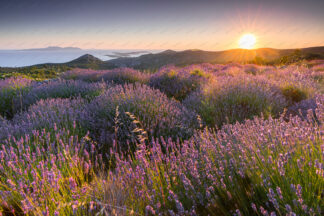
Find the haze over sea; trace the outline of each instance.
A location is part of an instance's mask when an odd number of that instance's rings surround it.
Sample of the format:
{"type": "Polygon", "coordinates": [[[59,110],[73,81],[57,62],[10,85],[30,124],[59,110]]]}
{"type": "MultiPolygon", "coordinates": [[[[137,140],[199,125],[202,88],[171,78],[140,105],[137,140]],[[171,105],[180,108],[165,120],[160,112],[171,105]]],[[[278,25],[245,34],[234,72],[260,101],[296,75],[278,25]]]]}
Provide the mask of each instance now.
{"type": "Polygon", "coordinates": [[[43,50],[32,50],[34,51],[26,50],[0,50],[0,67],[20,67],[46,63],[62,63],[70,61],[79,57],[85,54],[90,54],[102,60],[106,60],[113,59],[115,55],[117,58],[121,54],[127,54],[123,56],[134,57],[145,54],[150,53],[155,53],[159,51],[155,50],[124,50],[126,49],[120,50],[101,50],[93,49],[89,50],[83,49],[78,50],[53,50],[49,51],[43,50]],[[112,56],[106,56],[110,54],[112,56]]]}

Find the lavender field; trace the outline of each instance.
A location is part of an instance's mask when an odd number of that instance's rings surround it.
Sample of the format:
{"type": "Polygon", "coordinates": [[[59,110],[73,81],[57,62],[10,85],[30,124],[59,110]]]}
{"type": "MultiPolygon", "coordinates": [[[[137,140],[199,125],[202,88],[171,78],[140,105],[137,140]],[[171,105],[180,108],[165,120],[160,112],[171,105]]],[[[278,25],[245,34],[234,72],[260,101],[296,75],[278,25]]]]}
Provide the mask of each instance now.
{"type": "Polygon", "coordinates": [[[289,65],[284,67],[231,64],[201,64],[182,67],[166,66],[153,73],[147,73],[129,68],[106,70],[76,69],[63,73],[59,78],[45,81],[35,81],[25,77],[8,78],[0,81],[0,215],[198,215],[262,215],[267,216],[324,215],[324,61],[309,61],[301,65],[289,65]]]}

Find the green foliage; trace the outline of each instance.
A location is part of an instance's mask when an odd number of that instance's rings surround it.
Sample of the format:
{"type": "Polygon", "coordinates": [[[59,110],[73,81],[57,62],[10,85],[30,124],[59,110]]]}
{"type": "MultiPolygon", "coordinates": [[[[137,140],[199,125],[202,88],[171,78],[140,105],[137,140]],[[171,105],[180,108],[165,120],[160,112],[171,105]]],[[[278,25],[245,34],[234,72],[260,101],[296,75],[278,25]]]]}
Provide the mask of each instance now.
{"type": "Polygon", "coordinates": [[[242,122],[246,119],[251,119],[255,116],[260,116],[262,112],[264,117],[275,116],[279,114],[286,105],[285,100],[280,94],[279,90],[277,91],[271,92],[270,87],[265,83],[258,85],[249,81],[233,80],[224,81],[220,84],[211,83],[202,91],[196,93],[188,97],[184,102],[186,106],[196,111],[207,125],[211,127],[221,127],[223,124],[228,123],[242,122]]]}
{"type": "Polygon", "coordinates": [[[300,61],[304,59],[304,55],[303,57],[301,50],[295,50],[292,54],[285,56],[284,56],[279,59],[279,63],[283,65],[285,65],[295,63],[300,61]]]}
{"type": "Polygon", "coordinates": [[[0,215],[84,215],[89,214],[89,205],[91,198],[88,193],[83,192],[89,187],[88,185],[94,177],[94,166],[88,166],[93,156],[83,157],[83,152],[86,151],[85,146],[87,137],[78,137],[73,132],[63,129],[59,131],[38,131],[30,136],[22,137],[18,147],[13,140],[9,140],[7,144],[13,158],[17,158],[17,169],[10,165],[14,159],[6,157],[8,161],[1,160],[0,190],[2,194],[0,197],[0,215]],[[7,194],[2,192],[7,190],[7,194]],[[48,136],[51,132],[52,136],[48,136]]]}
{"type": "Polygon", "coordinates": [[[177,72],[173,70],[171,70],[171,71],[167,73],[167,78],[174,79],[176,78],[177,74],[177,72]]]}
{"type": "Polygon", "coordinates": [[[40,80],[56,78],[59,74],[66,71],[70,69],[70,67],[64,65],[64,64],[60,65],[60,64],[55,65],[51,65],[43,64],[45,65],[32,66],[16,68],[1,68],[0,66],[0,79],[4,79],[10,77],[28,77],[36,80],[40,80]]]}
{"type": "MultiPolygon", "coordinates": [[[[280,69],[273,67],[261,67],[254,65],[204,65],[184,69],[173,67],[149,76],[151,88],[143,84],[108,85],[98,79],[88,79],[97,83],[88,83],[77,80],[53,80],[37,83],[28,79],[10,79],[0,80],[0,112],[9,119],[14,107],[18,110],[10,120],[0,118],[0,215],[186,215],[321,215],[323,203],[323,136],[324,96],[313,98],[319,85],[313,80],[321,74],[321,65],[314,69],[295,67],[280,69]],[[292,117],[287,118],[279,113],[293,102],[295,107],[315,111],[304,118],[292,117]],[[13,105],[24,104],[27,110],[22,112],[13,105]],[[182,101],[177,101],[161,93],[158,89],[182,101]],[[299,103],[295,103],[305,99],[310,99],[299,103]]],[[[136,82],[146,80],[147,76],[122,76],[119,70],[106,75],[104,81],[136,82]]],[[[43,79],[42,68],[34,66],[28,73],[11,73],[10,76],[32,77],[35,71],[35,79],[43,79]]],[[[86,70],[85,79],[103,71],[86,70]]],[[[81,73],[71,74],[71,79],[80,79],[81,73]]]]}
{"type": "Polygon", "coordinates": [[[237,121],[241,122],[246,119],[250,119],[257,115],[263,114],[267,118],[271,113],[271,107],[266,97],[259,96],[250,92],[237,90],[239,91],[229,91],[222,95],[218,95],[216,99],[207,98],[203,100],[200,108],[200,114],[203,119],[207,125],[220,127],[225,123],[234,123],[237,121]]]}
{"type": "Polygon", "coordinates": [[[18,95],[16,90],[12,88],[8,89],[0,90],[0,98],[1,102],[0,107],[0,115],[3,117],[12,117],[13,103],[13,99],[18,95]]]}
{"type": "Polygon", "coordinates": [[[178,139],[188,139],[193,133],[194,129],[198,127],[195,113],[189,111],[179,102],[169,98],[158,90],[149,87],[145,85],[136,84],[134,85],[129,84],[127,85],[119,85],[107,89],[103,94],[96,98],[87,106],[88,116],[84,122],[85,126],[89,129],[93,138],[98,140],[106,146],[110,146],[115,139],[121,148],[128,148],[128,143],[136,143],[138,139],[138,128],[144,129],[147,133],[150,139],[154,138],[167,137],[178,139]],[[138,124],[140,122],[140,128],[138,124]]]}
{"type": "Polygon", "coordinates": [[[289,101],[293,103],[296,103],[301,101],[307,98],[307,94],[306,90],[304,90],[295,86],[291,85],[288,85],[282,88],[282,93],[286,98],[289,101]]]}
{"type": "Polygon", "coordinates": [[[28,86],[13,86],[11,87],[0,89],[0,117],[11,118],[12,118],[14,114],[14,109],[15,111],[17,107],[15,107],[15,105],[20,103],[25,95],[30,91],[30,87],[28,86]]]}
{"type": "Polygon", "coordinates": [[[194,70],[189,73],[194,76],[203,77],[207,78],[211,75],[205,73],[204,71],[197,69],[194,70]]]}
{"type": "Polygon", "coordinates": [[[263,65],[267,65],[271,63],[265,59],[261,57],[256,55],[254,59],[251,61],[249,61],[249,64],[263,65]]]}
{"type": "Polygon", "coordinates": [[[151,76],[150,80],[149,85],[165,93],[168,97],[172,97],[180,101],[184,100],[190,93],[194,91],[198,88],[204,83],[208,81],[211,75],[206,72],[199,69],[188,70],[182,69],[182,71],[176,71],[174,68],[169,70],[161,71],[151,76]]]}
{"type": "Polygon", "coordinates": [[[245,65],[244,68],[244,72],[249,74],[256,75],[257,75],[258,72],[259,74],[260,69],[257,65],[251,64],[247,65],[245,65]]]}

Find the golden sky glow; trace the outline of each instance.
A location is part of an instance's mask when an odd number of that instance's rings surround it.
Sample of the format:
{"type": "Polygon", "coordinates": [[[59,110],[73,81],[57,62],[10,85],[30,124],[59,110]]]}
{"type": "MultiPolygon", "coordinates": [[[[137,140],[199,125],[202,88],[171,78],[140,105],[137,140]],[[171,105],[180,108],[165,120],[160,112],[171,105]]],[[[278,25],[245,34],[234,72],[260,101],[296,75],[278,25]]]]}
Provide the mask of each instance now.
{"type": "Polygon", "coordinates": [[[63,0],[49,1],[33,0],[35,4],[30,4],[26,1],[21,0],[21,4],[17,4],[14,0],[6,0],[0,8],[0,49],[13,49],[36,48],[51,46],[73,46],[85,49],[153,49],[162,50],[167,49],[182,50],[186,49],[223,50],[241,48],[255,49],[264,47],[279,48],[298,48],[324,45],[324,27],[323,23],[324,17],[323,12],[324,0],[274,0],[270,1],[250,0],[248,2],[241,0],[221,2],[208,0],[176,0],[154,1],[141,0],[135,1],[131,0],[109,1],[85,1],[81,4],[78,0],[63,0]],[[253,34],[256,38],[254,45],[242,45],[254,42],[239,43],[240,38],[247,33],[253,34]]]}

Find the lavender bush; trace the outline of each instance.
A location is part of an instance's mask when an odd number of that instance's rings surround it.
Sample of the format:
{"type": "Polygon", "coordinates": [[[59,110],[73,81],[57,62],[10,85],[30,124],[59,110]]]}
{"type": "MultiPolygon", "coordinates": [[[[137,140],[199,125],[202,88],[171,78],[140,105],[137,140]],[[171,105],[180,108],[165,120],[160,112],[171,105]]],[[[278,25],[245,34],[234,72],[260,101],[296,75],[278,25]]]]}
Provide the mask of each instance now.
{"type": "Polygon", "coordinates": [[[216,126],[219,127],[226,123],[233,123],[258,116],[262,114],[266,117],[273,115],[278,115],[286,105],[286,100],[281,94],[279,89],[275,86],[263,79],[259,79],[252,77],[246,77],[239,76],[234,78],[223,77],[219,77],[216,82],[213,82],[209,84],[202,89],[189,96],[184,102],[185,105],[198,113],[206,124],[212,127],[216,126]]]}
{"type": "Polygon", "coordinates": [[[137,84],[130,84],[126,85],[119,85],[109,89],[89,104],[87,108],[89,115],[85,122],[91,132],[103,143],[112,143],[112,140],[117,139],[120,144],[125,143],[126,140],[133,141],[139,135],[135,128],[138,127],[145,130],[149,137],[170,136],[174,138],[185,139],[191,136],[193,131],[198,125],[195,113],[189,111],[177,101],[167,98],[164,94],[145,85],[137,84]]]}
{"type": "Polygon", "coordinates": [[[116,69],[104,72],[99,78],[109,83],[121,84],[130,83],[140,83],[145,84],[148,82],[150,75],[145,73],[140,72],[140,71],[129,68],[122,68],[120,69],[116,69]]]}
{"type": "Polygon", "coordinates": [[[65,79],[83,80],[84,81],[91,82],[95,82],[103,80],[109,83],[121,84],[128,83],[133,83],[137,82],[142,83],[147,83],[150,75],[130,68],[116,68],[118,69],[106,70],[98,70],[98,71],[87,69],[74,69],[70,71],[64,73],[61,77],[65,79]]]}
{"type": "Polygon", "coordinates": [[[202,70],[201,67],[195,66],[189,66],[181,69],[175,67],[170,66],[160,69],[158,72],[151,76],[150,80],[149,85],[165,93],[168,97],[173,97],[178,100],[182,100],[190,93],[197,89],[203,84],[209,80],[213,76],[209,72],[202,70]]]}
{"type": "Polygon", "coordinates": [[[4,80],[0,80],[0,116],[10,118],[14,115],[14,111],[21,102],[22,98],[25,96],[33,82],[32,80],[20,77],[16,78],[11,77],[13,78],[8,78],[4,80]]]}
{"type": "MultiPolygon", "coordinates": [[[[316,114],[321,124],[314,124],[310,121],[304,121],[298,117],[292,117],[288,123],[283,118],[273,119],[254,118],[253,120],[248,120],[243,124],[225,125],[222,130],[216,132],[208,129],[198,133],[190,140],[180,144],[172,141],[152,142],[152,146],[140,145],[133,159],[122,158],[116,153],[118,165],[114,173],[116,181],[123,185],[128,195],[124,203],[128,203],[127,207],[140,214],[153,215],[161,214],[178,215],[321,215],[323,211],[324,170],[323,165],[324,142],[323,141],[324,99],[322,95],[317,100],[316,114]],[[162,152],[162,147],[168,150],[166,154],[162,152]]],[[[309,119],[314,118],[310,112],[309,119]]]]}
{"type": "Polygon", "coordinates": [[[8,215],[84,215],[94,210],[89,191],[89,183],[93,175],[93,170],[94,166],[98,166],[98,159],[90,151],[94,152],[94,145],[89,146],[88,142],[86,138],[79,139],[66,129],[56,130],[49,134],[45,129],[40,131],[33,131],[32,135],[27,135],[18,139],[10,139],[1,145],[0,154],[0,213],[8,215]]]}
{"type": "MultiPolygon", "coordinates": [[[[291,88],[301,92],[308,98],[315,97],[313,96],[317,93],[323,93],[323,89],[321,86],[321,84],[314,79],[314,73],[313,69],[305,68],[307,67],[297,66],[289,66],[282,69],[272,70],[266,71],[263,75],[265,78],[273,80],[280,88],[284,90],[286,88],[291,88]]],[[[286,97],[290,100],[292,98],[286,97]]]]}
{"type": "Polygon", "coordinates": [[[319,61],[318,63],[314,65],[311,69],[312,72],[310,74],[311,78],[317,82],[319,83],[319,85],[321,92],[324,92],[324,63],[323,61],[319,61]]]}
{"type": "Polygon", "coordinates": [[[264,66],[232,64],[223,65],[203,64],[181,68],[167,66],[151,77],[133,69],[117,69],[104,71],[84,70],[74,70],[62,75],[66,80],[60,80],[37,83],[21,78],[0,81],[1,112],[0,123],[0,215],[202,215],[323,215],[324,179],[324,108],[323,83],[315,77],[321,76],[321,61],[313,61],[302,65],[298,64],[279,68],[264,66]],[[123,85],[106,85],[102,80],[111,83],[123,83],[123,85]],[[141,83],[149,82],[153,88],[141,83]]]}
{"type": "Polygon", "coordinates": [[[26,134],[31,134],[33,130],[45,129],[49,132],[53,132],[57,128],[64,128],[72,130],[72,129],[77,130],[80,136],[86,133],[80,126],[79,121],[85,114],[85,110],[84,110],[86,102],[82,98],[77,98],[73,100],[69,99],[53,99],[41,100],[37,103],[29,107],[28,111],[23,112],[15,115],[13,119],[9,121],[5,120],[0,122],[0,140],[2,140],[12,136],[18,138],[26,134]]]}
{"type": "Polygon", "coordinates": [[[46,83],[37,84],[33,85],[31,89],[20,101],[16,101],[15,107],[19,110],[23,110],[27,108],[31,105],[42,99],[55,98],[74,98],[79,97],[91,99],[103,92],[107,88],[106,84],[101,82],[95,83],[91,83],[91,84],[81,81],[67,80],[69,81],[63,80],[53,80],[55,81],[44,82],[46,83]]]}

